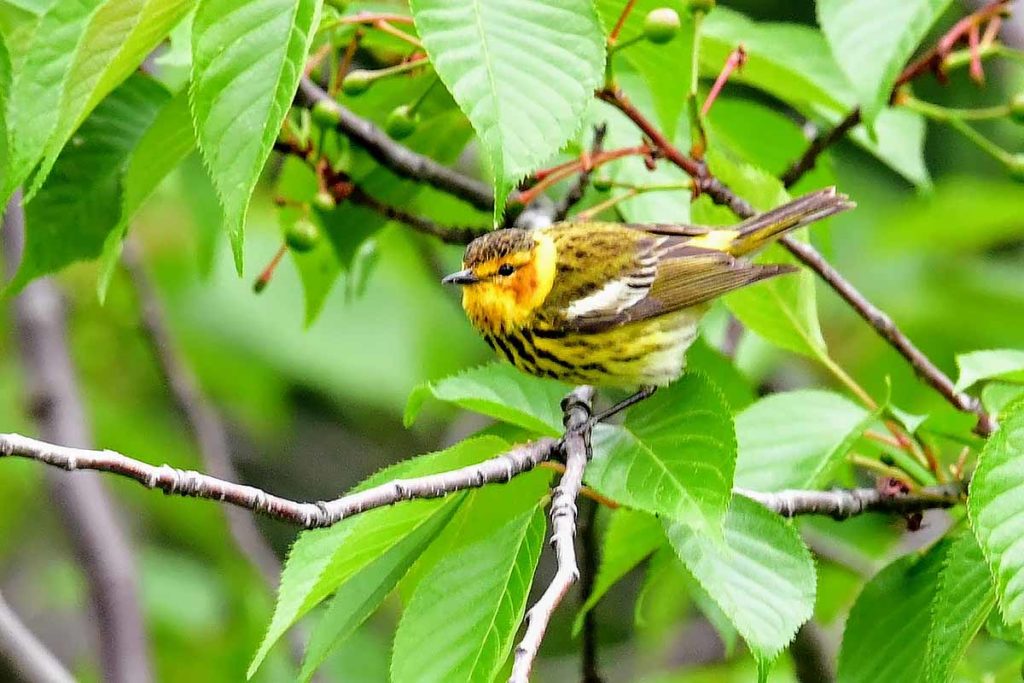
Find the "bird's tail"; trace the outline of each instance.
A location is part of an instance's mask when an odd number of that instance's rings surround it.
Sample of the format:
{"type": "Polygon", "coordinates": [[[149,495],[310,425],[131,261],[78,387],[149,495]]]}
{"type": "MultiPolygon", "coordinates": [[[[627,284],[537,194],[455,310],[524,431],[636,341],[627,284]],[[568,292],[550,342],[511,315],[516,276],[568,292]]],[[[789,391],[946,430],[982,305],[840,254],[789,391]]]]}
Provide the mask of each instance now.
{"type": "Polygon", "coordinates": [[[800,197],[774,209],[750,218],[735,226],[736,233],[728,246],[729,253],[738,256],[752,253],[762,248],[787,232],[854,207],[856,205],[846,195],[838,193],[833,186],[800,197]]]}

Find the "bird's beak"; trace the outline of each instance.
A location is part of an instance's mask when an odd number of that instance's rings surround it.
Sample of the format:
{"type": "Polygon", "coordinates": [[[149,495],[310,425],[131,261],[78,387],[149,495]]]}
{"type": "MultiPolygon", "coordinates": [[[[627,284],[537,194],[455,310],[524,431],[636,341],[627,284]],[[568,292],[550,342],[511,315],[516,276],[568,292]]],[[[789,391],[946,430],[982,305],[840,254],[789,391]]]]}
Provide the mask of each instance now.
{"type": "Polygon", "coordinates": [[[442,284],[449,284],[468,285],[480,282],[480,279],[475,275],[471,269],[465,269],[448,275],[441,280],[442,284]]]}

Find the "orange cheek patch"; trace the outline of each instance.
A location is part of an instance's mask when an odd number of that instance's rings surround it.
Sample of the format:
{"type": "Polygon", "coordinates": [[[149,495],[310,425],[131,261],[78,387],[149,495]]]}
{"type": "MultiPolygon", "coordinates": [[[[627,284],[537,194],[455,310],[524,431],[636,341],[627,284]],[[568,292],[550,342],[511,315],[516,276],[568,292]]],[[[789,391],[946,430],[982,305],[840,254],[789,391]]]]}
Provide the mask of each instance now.
{"type": "Polygon", "coordinates": [[[530,264],[519,269],[517,274],[511,284],[514,293],[517,306],[522,307],[526,307],[530,305],[537,288],[537,274],[534,266],[530,264]]]}

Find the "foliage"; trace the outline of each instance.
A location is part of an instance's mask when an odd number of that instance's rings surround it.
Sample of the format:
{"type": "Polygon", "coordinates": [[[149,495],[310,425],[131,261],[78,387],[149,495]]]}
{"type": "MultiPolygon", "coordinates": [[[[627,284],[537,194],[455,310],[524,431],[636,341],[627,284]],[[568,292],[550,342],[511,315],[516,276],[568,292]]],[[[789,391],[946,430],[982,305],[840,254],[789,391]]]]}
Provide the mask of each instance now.
{"type": "MultiPolygon", "coordinates": [[[[802,4],[673,0],[621,0],[418,0],[384,3],[296,0],[0,0],[0,198],[24,197],[25,253],[2,290],[11,299],[38,278],[59,273],[72,304],[71,338],[97,443],[179,468],[204,469],[171,407],[153,358],[137,334],[141,307],[119,265],[128,239],[138,241],[198,385],[226,417],[243,477],[262,488],[308,500],[479,463],[528,440],[562,436],[564,385],[491,361],[438,278],[458,265],[461,236],[508,223],[562,199],[581,171],[592,171],[572,214],[629,222],[732,224],[739,219],[636,128],[616,92],[678,149],[760,212],[820,186],[836,185],[860,206],[793,237],[818,249],[945,372],[959,369],[950,388],[997,416],[1000,429],[986,438],[973,434],[974,416],[960,414],[806,269],[731,294],[711,309],[688,356],[688,373],[615,421],[595,427],[584,492],[604,506],[585,541],[600,555],[589,594],[567,600],[552,624],[536,677],[554,678],[596,619],[602,664],[636,680],[691,680],[666,651],[698,614],[714,625],[727,655],[700,675],[741,680],[790,675],[787,647],[812,618],[838,634],[838,680],[1011,680],[1024,658],[1024,468],[1024,313],[1020,184],[1009,175],[1024,139],[1007,103],[1024,84],[1019,52],[988,37],[988,15],[960,34],[943,33],[964,16],[949,0],[819,0],[802,4]],[[949,513],[929,513],[924,525],[939,538],[922,549],[901,518],[829,524],[786,520],[741,492],[967,483],[970,495],[949,513]],[[807,150],[806,132],[828,130],[857,110],[859,119],[790,186],[786,169],[807,150]],[[903,71],[946,35],[952,48],[937,55],[951,82],[903,71]],[[745,61],[712,99],[710,86],[741,44],[745,61]],[[427,178],[431,163],[460,175],[469,192],[427,178]],[[607,124],[602,156],[588,152],[597,124],[607,124]],[[981,94],[966,82],[981,67],[990,77],[981,94]]],[[[178,679],[200,668],[213,680],[306,680],[485,681],[504,677],[535,585],[550,578],[544,550],[554,462],[509,482],[377,509],[298,536],[264,527],[286,558],[275,601],[235,547],[220,508],[116,488],[118,499],[137,521],[147,621],[160,680],[178,679]],[[292,662],[281,642],[300,621],[310,626],[302,658],[292,662]]],[[[82,576],[44,541],[60,531],[26,532],[46,514],[38,470],[0,461],[0,588],[63,616],[83,597],[82,576]]],[[[25,384],[11,341],[0,337],[0,432],[26,429],[25,384]]],[[[798,261],[780,245],[756,257],[774,263],[798,261]]],[[[97,678],[92,656],[79,653],[76,674],[97,678]]]]}

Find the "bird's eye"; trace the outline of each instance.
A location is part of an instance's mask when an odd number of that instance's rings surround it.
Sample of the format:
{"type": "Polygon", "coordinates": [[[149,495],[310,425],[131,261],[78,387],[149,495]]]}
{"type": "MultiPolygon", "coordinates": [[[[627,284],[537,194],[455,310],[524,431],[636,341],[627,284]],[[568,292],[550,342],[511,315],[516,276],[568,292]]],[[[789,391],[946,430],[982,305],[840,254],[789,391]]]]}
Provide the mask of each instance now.
{"type": "Polygon", "coordinates": [[[500,265],[497,271],[498,275],[503,276],[508,276],[512,275],[514,271],[514,267],[507,263],[500,265]]]}

